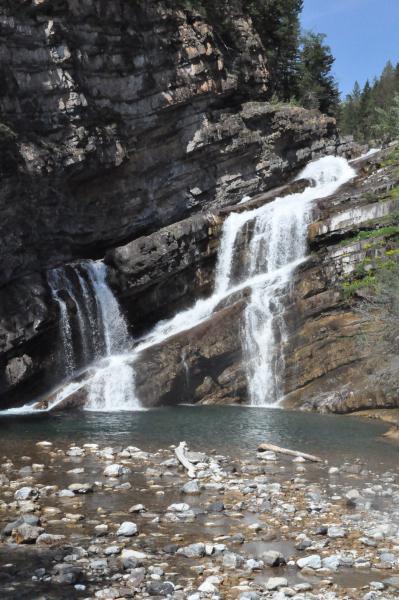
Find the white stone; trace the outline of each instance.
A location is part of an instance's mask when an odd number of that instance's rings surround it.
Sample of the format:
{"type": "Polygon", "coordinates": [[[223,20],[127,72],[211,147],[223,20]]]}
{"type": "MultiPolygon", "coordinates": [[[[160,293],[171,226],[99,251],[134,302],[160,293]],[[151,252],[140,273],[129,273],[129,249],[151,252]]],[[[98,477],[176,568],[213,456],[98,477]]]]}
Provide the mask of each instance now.
{"type": "Polygon", "coordinates": [[[138,533],[138,529],[136,524],[132,522],[126,521],[127,522],[123,522],[117,531],[117,535],[120,536],[124,536],[129,537],[137,534],[138,533]]]}
{"type": "Polygon", "coordinates": [[[119,477],[123,474],[124,470],[124,468],[119,464],[115,463],[115,464],[110,465],[105,468],[103,474],[107,477],[119,477]]]}
{"type": "Polygon", "coordinates": [[[14,496],[15,500],[22,501],[38,497],[38,490],[35,488],[26,486],[21,488],[15,492],[14,496]]]}
{"type": "Polygon", "coordinates": [[[84,450],[82,448],[76,447],[71,447],[66,453],[67,455],[72,457],[85,455],[84,454],[84,450]]]}
{"type": "Polygon", "coordinates": [[[124,558],[132,558],[138,560],[145,560],[148,556],[144,553],[136,550],[130,549],[123,549],[122,552],[121,557],[124,558]]]}
{"type": "Polygon", "coordinates": [[[215,593],[218,591],[215,585],[214,585],[210,582],[206,580],[200,585],[198,589],[200,592],[207,593],[215,593]]]}
{"type": "Polygon", "coordinates": [[[105,555],[115,555],[120,553],[121,551],[121,550],[120,546],[113,545],[113,546],[106,547],[104,551],[105,555]]]}
{"type": "Polygon", "coordinates": [[[289,584],[288,583],[287,579],[282,577],[271,577],[273,578],[269,578],[266,584],[266,589],[270,591],[276,590],[281,587],[285,587],[289,584]]]}
{"type": "Polygon", "coordinates": [[[184,512],[189,510],[190,508],[190,506],[186,503],[175,503],[170,505],[169,505],[167,509],[168,512],[184,512]]]}
{"type": "Polygon", "coordinates": [[[326,568],[331,570],[335,570],[339,567],[340,563],[340,561],[339,556],[335,555],[333,555],[322,559],[322,564],[323,568],[326,568]]]}
{"type": "Polygon", "coordinates": [[[300,569],[307,568],[317,569],[321,568],[322,565],[320,556],[315,554],[316,555],[311,555],[297,560],[297,565],[300,569]]]}
{"type": "Polygon", "coordinates": [[[329,526],[327,533],[328,537],[333,538],[343,538],[347,536],[347,532],[343,527],[335,526],[331,526],[330,528],[329,526]]]}

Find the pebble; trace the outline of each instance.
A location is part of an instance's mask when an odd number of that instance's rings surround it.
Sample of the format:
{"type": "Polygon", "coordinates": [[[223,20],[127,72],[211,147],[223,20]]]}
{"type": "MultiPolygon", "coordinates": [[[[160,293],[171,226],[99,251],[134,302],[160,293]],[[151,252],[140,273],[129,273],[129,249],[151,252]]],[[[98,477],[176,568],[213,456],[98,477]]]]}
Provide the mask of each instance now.
{"type": "Polygon", "coordinates": [[[218,589],[213,583],[207,580],[206,580],[199,586],[198,590],[207,594],[209,593],[212,594],[217,593],[218,589]]]}
{"type": "Polygon", "coordinates": [[[103,472],[104,476],[109,477],[116,478],[121,476],[124,474],[125,470],[123,466],[115,463],[106,467],[103,472]]]}
{"type": "Polygon", "coordinates": [[[328,537],[333,538],[342,538],[346,537],[348,533],[347,530],[341,527],[335,526],[330,526],[332,527],[328,527],[327,533],[328,537]]]}
{"type": "Polygon", "coordinates": [[[31,487],[23,487],[21,488],[15,492],[14,496],[15,500],[22,501],[29,499],[35,499],[39,496],[39,492],[37,488],[31,487]]]}
{"type": "Polygon", "coordinates": [[[270,578],[269,578],[266,584],[266,589],[270,591],[277,590],[278,588],[285,587],[289,584],[286,578],[282,577],[272,577],[270,578]]]}
{"type": "Polygon", "coordinates": [[[199,495],[200,493],[200,487],[197,481],[189,481],[184,485],[182,489],[182,493],[188,495],[199,495]]]}
{"type": "Polygon", "coordinates": [[[137,505],[133,505],[129,510],[129,513],[138,513],[145,512],[146,510],[143,504],[135,504],[137,505]]]}
{"type": "Polygon", "coordinates": [[[180,548],[177,551],[178,554],[182,554],[184,556],[188,558],[196,558],[200,557],[205,556],[206,551],[205,544],[203,543],[195,543],[188,546],[180,548]]]}
{"type": "Polygon", "coordinates": [[[75,495],[75,494],[72,490],[68,489],[63,489],[58,492],[58,496],[61,497],[74,497],[75,495]]]}
{"type": "Polygon", "coordinates": [[[68,486],[69,490],[76,494],[85,494],[93,492],[93,484],[87,483],[73,483],[68,486]]]}
{"type": "Polygon", "coordinates": [[[23,523],[19,525],[12,530],[12,536],[17,544],[27,544],[35,542],[44,530],[42,527],[34,526],[27,523],[23,523]]]}
{"type": "Polygon", "coordinates": [[[136,535],[138,532],[138,528],[136,524],[132,522],[126,521],[121,524],[116,533],[118,537],[119,536],[130,537],[136,535]]]}
{"type": "Polygon", "coordinates": [[[297,565],[300,569],[306,568],[317,569],[321,568],[322,565],[320,556],[316,554],[299,559],[296,563],[297,565]]]}
{"type": "Polygon", "coordinates": [[[270,550],[263,553],[261,558],[265,565],[272,567],[276,567],[282,565],[284,565],[286,561],[284,557],[279,551],[270,550]]]}
{"type": "Polygon", "coordinates": [[[190,508],[190,506],[186,503],[175,503],[170,505],[169,505],[167,509],[168,512],[184,512],[189,510],[190,508]]]}

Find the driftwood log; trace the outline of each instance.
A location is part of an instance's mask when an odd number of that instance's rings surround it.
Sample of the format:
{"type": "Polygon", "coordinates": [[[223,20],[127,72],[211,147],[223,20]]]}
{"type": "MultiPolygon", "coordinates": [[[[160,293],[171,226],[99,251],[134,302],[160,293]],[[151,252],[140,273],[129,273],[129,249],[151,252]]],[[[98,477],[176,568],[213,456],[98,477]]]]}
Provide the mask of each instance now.
{"type": "Polygon", "coordinates": [[[258,452],[271,451],[277,453],[288,455],[290,456],[301,457],[306,460],[313,462],[322,462],[321,458],[317,456],[301,452],[283,448],[272,444],[267,443],[263,443],[258,446],[258,452]]]}
{"type": "Polygon", "coordinates": [[[180,442],[179,446],[175,450],[175,454],[179,462],[187,469],[188,473],[188,477],[192,478],[196,478],[196,470],[195,466],[188,458],[186,454],[187,446],[186,442],[180,442]]]}

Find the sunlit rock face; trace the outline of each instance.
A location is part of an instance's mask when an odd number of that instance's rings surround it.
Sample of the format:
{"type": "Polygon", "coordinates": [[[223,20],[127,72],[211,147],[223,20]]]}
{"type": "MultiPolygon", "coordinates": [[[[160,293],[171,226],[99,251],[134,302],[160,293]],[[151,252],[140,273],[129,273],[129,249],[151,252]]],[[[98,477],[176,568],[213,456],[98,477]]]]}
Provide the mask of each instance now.
{"type": "MultiPolygon", "coordinates": [[[[57,357],[59,313],[48,288],[45,269],[82,259],[103,257],[107,251],[140,238],[157,235],[159,231],[204,212],[236,204],[243,196],[259,194],[289,179],[310,160],[325,153],[348,152],[351,148],[338,140],[333,119],[295,107],[269,104],[267,59],[258,35],[240,0],[220,4],[220,12],[210,22],[195,12],[178,10],[171,2],[134,2],[130,0],[102,3],[92,0],[36,1],[8,4],[0,9],[0,45],[2,94],[0,100],[0,206],[2,217],[0,225],[0,394],[3,404],[19,403],[59,382],[63,372],[57,357]]],[[[162,273],[151,270],[151,283],[144,286],[149,295],[129,295],[115,273],[113,283],[126,303],[132,327],[142,320],[144,329],[211,289],[218,226],[211,222],[210,243],[203,234],[208,225],[189,226],[189,233],[171,233],[177,240],[184,236],[188,251],[181,247],[162,273]],[[148,308],[147,298],[155,300],[153,311],[148,308]]],[[[120,264],[118,257],[109,257],[109,263],[120,264]]]]}
{"type": "Polygon", "coordinates": [[[384,333],[384,314],[379,310],[372,315],[362,306],[371,293],[367,286],[367,276],[379,269],[389,268],[397,253],[398,241],[397,231],[399,202],[397,195],[398,169],[397,160],[391,158],[392,150],[386,150],[354,165],[360,171],[357,179],[332,197],[319,202],[315,214],[315,220],[309,227],[310,260],[296,272],[291,309],[286,313],[291,333],[286,348],[284,405],[330,412],[350,412],[364,408],[391,407],[398,406],[398,370],[397,351],[384,333]]]}

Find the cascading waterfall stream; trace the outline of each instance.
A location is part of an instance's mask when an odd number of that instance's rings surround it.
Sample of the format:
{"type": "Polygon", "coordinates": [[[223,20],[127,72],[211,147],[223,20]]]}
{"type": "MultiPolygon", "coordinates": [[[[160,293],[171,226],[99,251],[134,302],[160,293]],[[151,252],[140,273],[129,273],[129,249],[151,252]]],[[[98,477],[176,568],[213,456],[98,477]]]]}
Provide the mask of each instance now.
{"type": "Polygon", "coordinates": [[[106,280],[107,273],[105,265],[101,262],[86,263],[85,269],[94,291],[99,317],[102,324],[103,337],[105,345],[104,357],[106,357],[98,367],[88,386],[88,397],[85,410],[110,412],[115,411],[140,409],[133,392],[133,383],[134,373],[129,360],[130,340],[126,322],[120,310],[119,305],[106,280]]]}
{"type": "Polygon", "coordinates": [[[294,271],[306,258],[307,227],[311,219],[313,201],[327,197],[355,176],[355,172],[346,159],[337,157],[325,157],[309,164],[298,177],[308,179],[313,183],[302,192],[281,197],[259,208],[239,213],[231,213],[224,223],[217,264],[214,291],[210,298],[198,300],[194,306],[177,314],[172,318],[158,323],[149,334],[142,338],[132,351],[126,324],[117,302],[106,281],[106,266],[101,262],[86,262],[74,267],[80,290],[79,294],[69,288],[62,269],[53,271],[50,280],[54,297],[60,306],[60,317],[67,373],[74,369],[75,359],[72,331],[67,304],[59,290],[65,287],[76,306],[80,332],[83,338],[91,331],[91,336],[81,346],[91,349],[94,373],[87,382],[67,384],[60,392],[55,403],[82,387],[87,389],[86,409],[100,411],[137,410],[141,407],[134,388],[134,370],[139,368],[140,352],[183,331],[191,329],[209,318],[222,300],[243,289],[250,289],[250,298],[243,318],[242,343],[250,403],[258,406],[278,403],[282,396],[281,375],[284,367],[282,348],[285,337],[284,312],[286,299],[294,271]]]}
{"type": "Polygon", "coordinates": [[[70,379],[91,364],[94,375],[67,383],[59,390],[50,406],[44,409],[37,409],[31,404],[3,412],[10,414],[21,414],[51,410],[61,404],[63,400],[83,389],[87,392],[86,410],[105,411],[138,410],[140,406],[136,403],[132,384],[134,373],[130,364],[132,346],[126,322],[120,310],[119,305],[107,282],[106,266],[100,261],[95,262],[87,261],[54,269],[48,272],[48,281],[53,297],[59,308],[59,324],[63,361],[65,373],[70,379]]]}
{"type": "MultiPolygon", "coordinates": [[[[65,372],[66,376],[72,376],[76,368],[75,359],[75,355],[73,345],[72,329],[66,302],[61,295],[61,290],[66,287],[70,293],[70,283],[63,269],[53,269],[48,276],[48,282],[52,291],[53,298],[57,303],[59,307],[59,327],[62,346],[63,357],[65,372]]],[[[79,312],[79,317],[81,316],[79,312]]]]}
{"type": "MultiPolygon", "coordinates": [[[[88,262],[68,266],[74,273],[78,289],[71,282],[65,270],[60,268],[50,272],[49,280],[54,296],[60,307],[60,325],[65,356],[72,357],[70,361],[72,370],[77,365],[72,340],[70,319],[65,303],[61,297],[59,288],[66,288],[75,305],[78,317],[80,338],[84,349],[91,345],[91,355],[84,355],[84,367],[94,361],[100,361],[96,366],[94,374],[87,384],[87,401],[84,409],[95,411],[114,411],[139,409],[133,394],[132,384],[134,373],[129,363],[130,339],[126,322],[120,310],[119,305],[107,282],[107,268],[102,261],[88,262]],[[89,331],[89,340],[87,340],[87,331],[89,331]]],[[[70,394],[75,392],[83,386],[72,382],[59,392],[55,405],[70,394]]]]}
{"type": "Polygon", "coordinates": [[[176,334],[194,327],[209,318],[219,303],[232,294],[245,288],[251,288],[251,298],[245,311],[242,338],[250,404],[258,406],[276,404],[281,398],[281,376],[283,369],[282,343],[285,337],[284,314],[284,302],[294,270],[306,259],[307,228],[310,221],[313,201],[327,197],[355,176],[355,172],[346,159],[338,157],[325,157],[309,164],[301,173],[297,179],[307,178],[313,183],[302,192],[279,198],[259,208],[247,212],[231,213],[224,223],[217,264],[214,292],[209,298],[200,300],[191,308],[181,312],[171,319],[157,324],[150,334],[145,337],[133,352],[136,362],[141,351],[176,334]],[[239,264],[235,260],[243,243],[246,247],[248,259],[239,264]],[[252,227],[252,237],[248,230],[252,227]]]}
{"type": "Polygon", "coordinates": [[[250,403],[257,406],[275,405],[282,397],[282,376],[284,369],[283,344],[286,338],[284,315],[284,303],[295,268],[306,258],[307,242],[307,228],[311,220],[312,204],[314,200],[329,196],[339,187],[354,176],[355,172],[344,158],[325,157],[307,166],[299,177],[313,181],[314,186],[307,188],[302,192],[279,198],[259,209],[249,247],[250,262],[249,277],[253,277],[261,272],[270,274],[270,279],[264,282],[260,281],[252,285],[251,298],[245,310],[243,333],[242,337],[250,403]]]}

